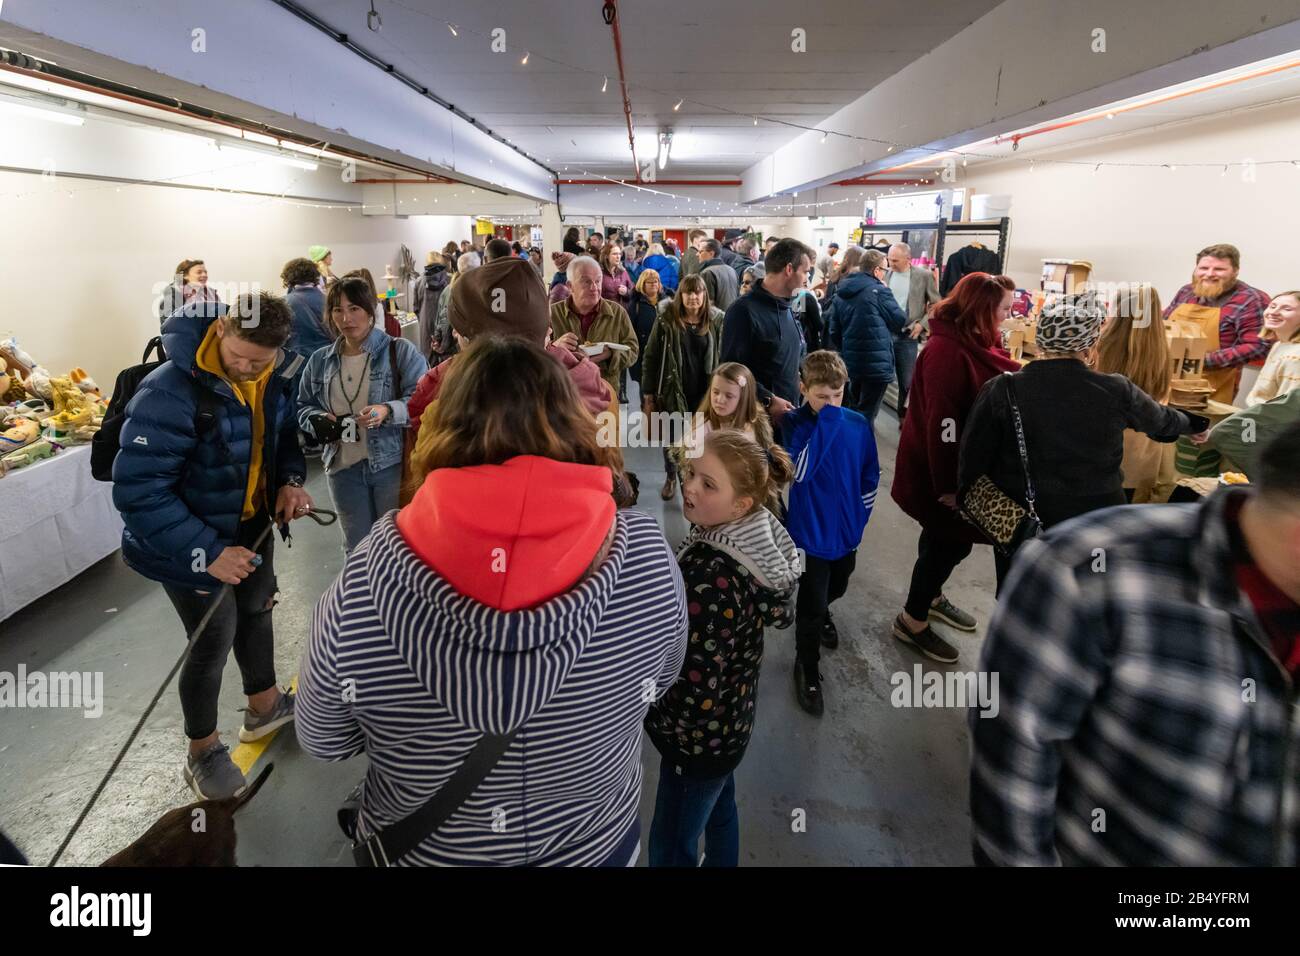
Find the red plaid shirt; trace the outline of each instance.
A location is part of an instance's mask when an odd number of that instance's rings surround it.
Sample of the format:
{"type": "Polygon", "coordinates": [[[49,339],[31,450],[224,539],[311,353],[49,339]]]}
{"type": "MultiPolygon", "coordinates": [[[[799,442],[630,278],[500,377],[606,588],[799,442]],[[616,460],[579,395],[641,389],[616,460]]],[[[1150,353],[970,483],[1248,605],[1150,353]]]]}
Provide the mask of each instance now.
{"type": "Polygon", "coordinates": [[[1236,582],[1255,610],[1261,626],[1269,638],[1273,654],[1295,680],[1300,680],[1300,607],[1275,585],[1260,569],[1246,545],[1240,528],[1239,517],[1243,499],[1229,501],[1225,508],[1225,517],[1228,523],[1236,582]]]}
{"type": "Polygon", "coordinates": [[[1270,300],[1268,295],[1239,280],[1230,292],[1216,300],[1206,300],[1196,296],[1190,283],[1182,287],[1164,312],[1166,319],[1177,306],[1186,303],[1220,308],[1220,349],[1206,354],[1205,363],[1207,368],[1221,368],[1240,367],[1266,358],[1271,343],[1259,339],[1263,313],[1270,300]]]}

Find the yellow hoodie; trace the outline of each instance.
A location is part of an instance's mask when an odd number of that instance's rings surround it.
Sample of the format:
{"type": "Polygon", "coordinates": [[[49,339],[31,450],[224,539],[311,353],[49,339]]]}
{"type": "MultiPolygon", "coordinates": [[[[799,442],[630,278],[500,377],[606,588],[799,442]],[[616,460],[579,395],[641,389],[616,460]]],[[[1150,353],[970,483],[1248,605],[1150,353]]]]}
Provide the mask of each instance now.
{"type": "Polygon", "coordinates": [[[243,405],[252,409],[252,443],[242,519],[247,520],[253,517],[258,510],[257,503],[264,496],[261,492],[264,481],[262,470],[262,456],[265,427],[263,401],[266,385],[274,371],[274,363],[270,364],[254,381],[232,381],[226,373],[220,359],[217,322],[213,322],[209,327],[205,336],[196,353],[196,365],[201,369],[216,375],[228,383],[243,405]]]}

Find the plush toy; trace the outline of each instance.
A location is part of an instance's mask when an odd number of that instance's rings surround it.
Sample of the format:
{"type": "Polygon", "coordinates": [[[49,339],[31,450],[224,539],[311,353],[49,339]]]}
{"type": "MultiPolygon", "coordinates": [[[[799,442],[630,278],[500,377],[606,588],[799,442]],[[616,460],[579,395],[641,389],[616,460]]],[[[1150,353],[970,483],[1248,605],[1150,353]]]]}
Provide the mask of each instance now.
{"type": "Polygon", "coordinates": [[[100,397],[101,393],[99,387],[84,369],[76,367],[69,372],[68,377],[80,390],[88,394],[92,394],[96,397],[100,397]]]}
{"type": "Polygon", "coordinates": [[[94,406],[91,400],[68,378],[51,378],[50,382],[55,414],[41,421],[43,427],[55,429],[60,432],[66,432],[92,422],[94,406]]]}
{"type": "Polygon", "coordinates": [[[6,471],[26,466],[42,459],[51,457],[54,453],[54,448],[49,441],[41,440],[26,446],[20,450],[7,454],[0,458],[0,469],[6,471]]]}
{"type": "Polygon", "coordinates": [[[20,415],[9,420],[10,427],[0,434],[0,455],[18,450],[36,441],[40,434],[40,427],[37,421],[20,415]]]}
{"type": "Polygon", "coordinates": [[[0,354],[4,359],[9,371],[17,370],[28,395],[52,402],[52,394],[49,382],[50,378],[49,371],[38,365],[31,356],[22,349],[16,338],[12,337],[0,343],[0,354]]]}

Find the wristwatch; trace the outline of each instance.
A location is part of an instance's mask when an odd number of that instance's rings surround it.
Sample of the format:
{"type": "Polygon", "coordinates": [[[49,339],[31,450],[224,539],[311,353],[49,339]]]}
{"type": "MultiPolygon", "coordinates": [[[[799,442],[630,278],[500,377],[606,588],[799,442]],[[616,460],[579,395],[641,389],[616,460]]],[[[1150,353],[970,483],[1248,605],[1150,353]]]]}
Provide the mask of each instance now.
{"type": "Polygon", "coordinates": [[[289,487],[300,488],[304,487],[304,480],[301,476],[293,475],[285,480],[284,485],[289,487]]]}

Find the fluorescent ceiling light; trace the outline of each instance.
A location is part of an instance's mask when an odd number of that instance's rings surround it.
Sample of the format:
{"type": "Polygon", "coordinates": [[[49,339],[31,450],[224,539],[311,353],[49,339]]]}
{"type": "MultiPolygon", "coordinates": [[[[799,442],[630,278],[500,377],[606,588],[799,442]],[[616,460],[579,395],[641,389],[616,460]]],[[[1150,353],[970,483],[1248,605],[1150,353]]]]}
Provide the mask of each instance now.
{"type": "Polygon", "coordinates": [[[262,160],[278,163],[309,171],[314,171],[318,169],[318,164],[284,155],[269,153],[251,149],[223,144],[218,144],[218,148],[224,152],[232,152],[254,156],[262,160]]]}
{"type": "Polygon", "coordinates": [[[65,112],[25,105],[6,100],[0,100],[0,111],[17,115],[70,125],[77,126],[84,125],[84,117],[65,112]]]}

